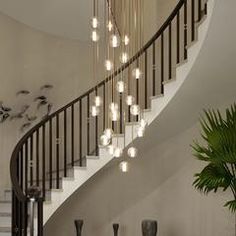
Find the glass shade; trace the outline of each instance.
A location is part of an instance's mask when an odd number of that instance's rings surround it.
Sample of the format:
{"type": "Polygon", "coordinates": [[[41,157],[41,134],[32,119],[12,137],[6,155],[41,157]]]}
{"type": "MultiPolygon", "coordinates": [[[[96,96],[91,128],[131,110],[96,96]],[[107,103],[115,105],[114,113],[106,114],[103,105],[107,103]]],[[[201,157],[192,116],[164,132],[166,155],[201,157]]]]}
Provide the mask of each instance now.
{"type": "Polygon", "coordinates": [[[113,134],[113,130],[110,128],[108,128],[104,130],[104,135],[106,135],[110,140],[112,138],[113,134]]]}
{"type": "Polygon", "coordinates": [[[94,29],[92,32],[92,33],[91,37],[93,42],[97,42],[99,40],[99,36],[98,32],[94,29]]]}
{"type": "Polygon", "coordinates": [[[114,34],[113,33],[110,37],[110,46],[114,48],[116,48],[120,46],[120,37],[118,35],[114,34]]]}
{"type": "Polygon", "coordinates": [[[99,107],[100,106],[102,105],[102,100],[100,96],[95,96],[94,101],[95,106],[99,107]]]}
{"type": "Polygon", "coordinates": [[[118,81],[116,85],[116,89],[118,91],[116,92],[123,93],[125,89],[125,85],[124,81],[118,81]]]}
{"type": "Polygon", "coordinates": [[[130,40],[128,35],[126,35],[122,38],[124,39],[122,40],[126,47],[129,43],[130,41],[130,40]]]}
{"type": "Polygon", "coordinates": [[[107,25],[108,31],[111,32],[113,28],[113,25],[111,21],[109,21],[107,25]]]}
{"type": "Polygon", "coordinates": [[[140,109],[139,105],[132,105],[130,108],[130,113],[135,116],[139,115],[140,113],[140,109]]]}
{"type": "Polygon", "coordinates": [[[125,173],[126,172],[130,171],[129,170],[129,163],[125,161],[122,161],[119,165],[120,170],[125,173]]]}
{"type": "Polygon", "coordinates": [[[128,62],[129,58],[128,53],[126,52],[122,52],[120,56],[120,60],[122,64],[124,64],[128,62]]]}
{"type": "Polygon", "coordinates": [[[142,77],[142,73],[140,69],[141,68],[135,68],[134,70],[133,68],[132,74],[135,79],[140,79],[142,77]]]}
{"type": "Polygon", "coordinates": [[[110,141],[110,139],[104,134],[100,137],[100,141],[102,146],[106,146],[109,145],[110,141]]]}
{"type": "Polygon", "coordinates": [[[114,150],[114,155],[117,159],[118,158],[122,156],[122,149],[118,147],[117,146],[114,150]]]}
{"type": "Polygon", "coordinates": [[[91,106],[90,111],[90,112],[93,118],[94,117],[95,117],[99,115],[100,111],[99,107],[98,107],[94,105],[95,106],[91,106]]]}
{"type": "Polygon", "coordinates": [[[132,95],[128,95],[126,98],[126,103],[129,107],[130,106],[134,103],[135,100],[133,96],[132,95]]]}
{"type": "Polygon", "coordinates": [[[99,21],[98,21],[97,17],[93,17],[91,20],[91,25],[93,29],[97,29],[99,25],[99,21]]]}
{"type": "Polygon", "coordinates": [[[107,71],[111,71],[113,69],[113,65],[112,61],[108,59],[108,60],[105,61],[105,67],[107,71]]]}
{"type": "Polygon", "coordinates": [[[130,147],[127,152],[128,156],[132,158],[135,158],[137,156],[138,152],[137,148],[133,147],[130,147]]]}

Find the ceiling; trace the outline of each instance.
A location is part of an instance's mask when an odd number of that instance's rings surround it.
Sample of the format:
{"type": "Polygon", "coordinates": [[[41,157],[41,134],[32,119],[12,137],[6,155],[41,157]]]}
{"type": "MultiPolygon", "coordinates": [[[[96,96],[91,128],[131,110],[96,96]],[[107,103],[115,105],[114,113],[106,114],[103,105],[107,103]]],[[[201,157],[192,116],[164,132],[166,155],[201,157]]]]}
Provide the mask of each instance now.
{"type": "MultiPolygon", "coordinates": [[[[55,35],[60,36],[66,37],[72,39],[78,39],[82,41],[88,41],[90,37],[90,21],[92,13],[92,0],[0,0],[0,12],[1,12],[13,18],[18,21],[36,29],[55,35]]],[[[103,9],[102,5],[104,1],[98,1],[100,5],[100,9],[103,9]]]]}

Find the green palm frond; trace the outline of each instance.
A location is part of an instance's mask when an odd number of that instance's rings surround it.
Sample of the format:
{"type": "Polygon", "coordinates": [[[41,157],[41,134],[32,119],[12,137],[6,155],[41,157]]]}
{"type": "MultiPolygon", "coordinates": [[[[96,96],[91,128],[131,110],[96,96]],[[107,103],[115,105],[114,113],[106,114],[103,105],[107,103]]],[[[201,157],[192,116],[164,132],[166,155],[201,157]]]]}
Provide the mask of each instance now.
{"type": "MultiPolygon", "coordinates": [[[[201,116],[200,121],[202,131],[201,135],[205,143],[204,145],[200,144],[195,140],[191,146],[193,150],[193,154],[198,160],[202,161],[207,162],[207,166],[199,173],[195,174],[195,179],[193,183],[194,187],[200,191],[207,194],[212,191],[215,192],[220,188],[224,191],[230,187],[236,200],[236,104],[233,104],[230,108],[226,109],[225,118],[223,118],[219,110],[204,110],[204,116],[201,116]]],[[[236,212],[236,201],[229,201],[226,205],[231,211],[236,212]]]]}
{"type": "Polygon", "coordinates": [[[236,212],[236,200],[231,200],[233,201],[228,201],[224,206],[229,208],[229,209],[232,213],[236,212]]]}

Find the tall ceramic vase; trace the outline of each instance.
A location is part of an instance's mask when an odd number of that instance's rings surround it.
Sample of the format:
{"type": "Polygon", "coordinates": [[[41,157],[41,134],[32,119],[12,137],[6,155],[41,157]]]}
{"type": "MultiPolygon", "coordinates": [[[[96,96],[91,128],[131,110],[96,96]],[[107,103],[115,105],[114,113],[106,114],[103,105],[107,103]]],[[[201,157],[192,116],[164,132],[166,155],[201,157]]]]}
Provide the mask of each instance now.
{"type": "Polygon", "coordinates": [[[118,234],[119,224],[113,224],[113,226],[114,236],[118,236],[118,234]]]}
{"type": "Polygon", "coordinates": [[[145,236],[156,236],[157,234],[158,227],[157,222],[158,221],[150,220],[146,220],[142,221],[142,235],[145,236]]]}
{"type": "Polygon", "coordinates": [[[82,234],[82,232],[83,220],[75,220],[74,222],[75,224],[77,236],[81,236],[82,234]]]}

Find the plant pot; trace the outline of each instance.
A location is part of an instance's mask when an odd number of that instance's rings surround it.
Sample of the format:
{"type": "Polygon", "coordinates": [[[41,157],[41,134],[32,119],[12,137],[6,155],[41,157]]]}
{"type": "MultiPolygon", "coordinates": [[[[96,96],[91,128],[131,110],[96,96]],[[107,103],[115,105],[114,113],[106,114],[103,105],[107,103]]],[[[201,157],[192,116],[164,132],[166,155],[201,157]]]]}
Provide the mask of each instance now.
{"type": "Polygon", "coordinates": [[[118,234],[119,224],[113,224],[113,228],[114,236],[118,236],[118,234]]]}
{"type": "Polygon", "coordinates": [[[146,220],[142,221],[142,235],[145,236],[156,236],[157,234],[158,227],[157,222],[158,221],[150,220],[146,220]]]}
{"type": "Polygon", "coordinates": [[[74,222],[75,224],[77,236],[81,236],[82,234],[82,232],[83,220],[75,220],[74,222]]]}

